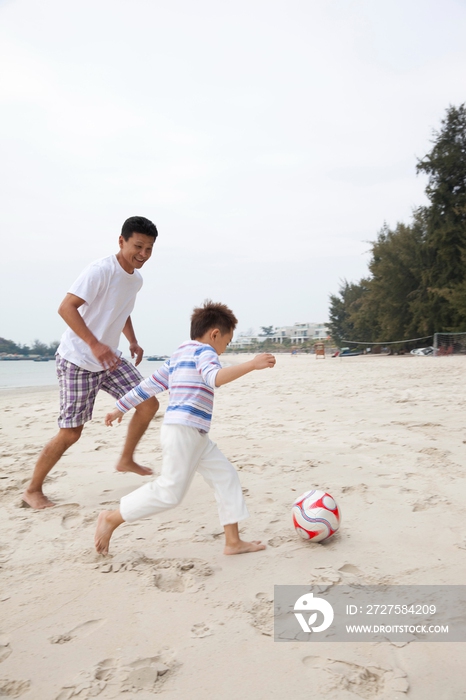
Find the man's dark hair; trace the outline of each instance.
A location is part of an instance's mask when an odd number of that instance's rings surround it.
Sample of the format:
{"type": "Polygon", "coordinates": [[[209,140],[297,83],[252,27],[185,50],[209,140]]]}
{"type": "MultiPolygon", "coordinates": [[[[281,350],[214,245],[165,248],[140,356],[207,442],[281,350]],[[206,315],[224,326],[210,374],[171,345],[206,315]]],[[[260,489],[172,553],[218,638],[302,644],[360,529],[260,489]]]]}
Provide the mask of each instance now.
{"type": "Polygon", "coordinates": [[[210,300],[206,300],[202,307],[195,308],[191,317],[191,329],[190,336],[192,340],[202,337],[207,331],[219,328],[222,335],[234,330],[238,322],[234,314],[226,305],[219,303],[215,303],[210,300]]]}
{"type": "Polygon", "coordinates": [[[151,221],[144,217],[140,216],[134,216],[127,219],[122,226],[121,235],[127,242],[133,233],[140,233],[154,238],[154,242],[158,235],[158,232],[156,227],[151,221]]]}

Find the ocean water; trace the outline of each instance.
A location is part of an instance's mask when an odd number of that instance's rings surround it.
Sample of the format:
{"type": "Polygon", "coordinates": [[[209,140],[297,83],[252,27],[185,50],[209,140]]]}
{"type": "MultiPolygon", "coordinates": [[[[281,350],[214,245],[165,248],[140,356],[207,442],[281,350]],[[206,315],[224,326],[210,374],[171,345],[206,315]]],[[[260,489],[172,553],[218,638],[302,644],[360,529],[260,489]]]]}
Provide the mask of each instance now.
{"type": "MultiPolygon", "coordinates": [[[[41,362],[36,362],[27,360],[21,361],[0,361],[0,390],[5,389],[34,387],[47,386],[58,386],[55,369],[55,361],[41,362]]],[[[163,362],[142,360],[138,368],[144,378],[151,375],[163,362]]]]}

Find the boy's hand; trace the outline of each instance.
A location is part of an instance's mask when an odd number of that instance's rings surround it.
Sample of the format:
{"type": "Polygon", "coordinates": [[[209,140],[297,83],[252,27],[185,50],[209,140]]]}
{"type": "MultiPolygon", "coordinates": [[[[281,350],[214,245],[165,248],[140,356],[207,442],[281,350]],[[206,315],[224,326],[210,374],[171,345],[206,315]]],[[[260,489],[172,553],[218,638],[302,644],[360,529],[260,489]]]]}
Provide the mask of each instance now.
{"type": "Polygon", "coordinates": [[[125,414],[117,409],[112,410],[114,411],[108,413],[105,418],[105,424],[108,426],[112,426],[114,420],[117,420],[119,424],[120,423],[124,415],[125,414]]]}
{"type": "Polygon", "coordinates": [[[275,366],[276,361],[275,357],[269,353],[261,353],[263,354],[256,355],[253,360],[254,365],[254,369],[258,370],[267,368],[271,368],[275,366]]]}

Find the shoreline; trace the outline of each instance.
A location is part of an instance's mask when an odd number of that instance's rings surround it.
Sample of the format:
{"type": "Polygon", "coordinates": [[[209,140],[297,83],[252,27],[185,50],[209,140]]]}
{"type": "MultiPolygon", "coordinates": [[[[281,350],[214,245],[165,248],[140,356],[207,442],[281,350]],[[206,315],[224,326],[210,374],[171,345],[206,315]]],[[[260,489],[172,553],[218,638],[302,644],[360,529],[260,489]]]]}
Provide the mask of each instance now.
{"type": "Polygon", "coordinates": [[[31,393],[40,393],[42,392],[47,393],[54,392],[58,393],[59,389],[58,384],[54,385],[38,385],[15,387],[0,387],[0,396],[16,395],[20,394],[23,395],[31,393]]]}

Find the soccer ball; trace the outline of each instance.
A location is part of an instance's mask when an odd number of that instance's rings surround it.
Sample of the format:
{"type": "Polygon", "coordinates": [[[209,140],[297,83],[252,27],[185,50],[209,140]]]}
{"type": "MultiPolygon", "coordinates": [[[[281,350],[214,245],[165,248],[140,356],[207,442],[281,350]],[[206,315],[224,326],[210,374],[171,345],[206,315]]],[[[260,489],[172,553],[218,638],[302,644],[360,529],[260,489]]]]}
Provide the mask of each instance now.
{"type": "Polygon", "coordinates": [[[334,499],[329,493],[319,490],[310,490],[300,495],[295,501],[292,507],[292,512],[293,524],[297,532],[303,539],[310,540],[314,542],[322,542],[328,539],[339,529],[341,518],[339,509],[334,499]]]}

